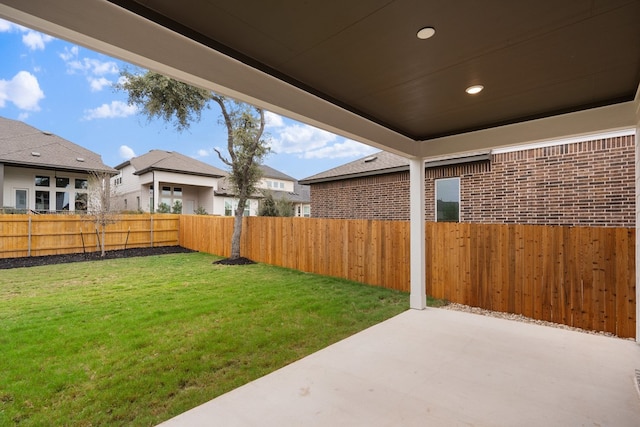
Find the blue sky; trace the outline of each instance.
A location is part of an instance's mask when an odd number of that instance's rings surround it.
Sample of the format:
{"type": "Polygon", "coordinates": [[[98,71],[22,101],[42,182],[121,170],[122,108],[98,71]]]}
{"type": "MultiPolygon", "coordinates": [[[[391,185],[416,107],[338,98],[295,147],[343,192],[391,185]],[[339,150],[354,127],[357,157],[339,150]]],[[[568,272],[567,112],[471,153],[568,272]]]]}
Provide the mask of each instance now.
{"type": "MultiPolygon", "coordinates": [[[[204,114],[201,121],[182,133],[175,131],[172,126],[161,121],[150,122],[126,102],[126,93],[114,91],[112,86],[118,79],[122,69],[137,70],[134,66],[87,49],[5,21],[0,21],[0,116],[22,121],[41,130],[51,132],[100,154],[107,165],[114,166],[134,156],[143,154],[152,149],[162,149],[179,152],[224,169],[213,150],[217,146],[224,154],[226,145],[226,133],[223,126],[218,123],[219,111],[213,107],[204,114]]],[[[268,131],[271,140],[272,152],[264,163],[295,178],[301,179],[378,151],[373,148],[268,112],[268,131]]]]}

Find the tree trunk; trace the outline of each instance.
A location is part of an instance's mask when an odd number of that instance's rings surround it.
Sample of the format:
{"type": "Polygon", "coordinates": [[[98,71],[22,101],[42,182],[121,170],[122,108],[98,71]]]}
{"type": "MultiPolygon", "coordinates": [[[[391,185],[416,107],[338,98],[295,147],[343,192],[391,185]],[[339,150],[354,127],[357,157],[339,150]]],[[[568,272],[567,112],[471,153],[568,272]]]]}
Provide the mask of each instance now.
{"type": "Polygon", "coordinates": [[[244,211],[244,207],[245,203],[238,203],[238,206],[235,212],[234,223],[231,245],[231,254],[230,259],[236,259],[240,258],[240,241],[242,229],[242,224],[244,211]]]}
{"type": "Polygon", "coordinates": [[[101,257],[104,257],[105,255],[105,240],[106,236],[105,225],[102,225],[102,232],[101,251],[101,257]]]}

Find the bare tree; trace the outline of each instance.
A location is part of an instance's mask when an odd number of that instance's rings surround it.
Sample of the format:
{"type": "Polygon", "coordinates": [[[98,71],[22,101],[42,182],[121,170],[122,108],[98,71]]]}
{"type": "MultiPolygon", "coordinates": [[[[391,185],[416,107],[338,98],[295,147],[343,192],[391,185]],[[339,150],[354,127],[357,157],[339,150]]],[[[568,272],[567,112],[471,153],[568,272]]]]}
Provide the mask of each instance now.
{"type": "Polygon", "coordinates": [[[111,175],[107,172],[95,171],[90,173],[88,183],[88,209],[87,213],[92,217],[95,224],[96,233],[100,236],[99,243],[102,258],[105,256],[106,227],[116,221],[116,216],[115,212],[111,210],[111,200],[114,195],[110,183],[111,175]]]}

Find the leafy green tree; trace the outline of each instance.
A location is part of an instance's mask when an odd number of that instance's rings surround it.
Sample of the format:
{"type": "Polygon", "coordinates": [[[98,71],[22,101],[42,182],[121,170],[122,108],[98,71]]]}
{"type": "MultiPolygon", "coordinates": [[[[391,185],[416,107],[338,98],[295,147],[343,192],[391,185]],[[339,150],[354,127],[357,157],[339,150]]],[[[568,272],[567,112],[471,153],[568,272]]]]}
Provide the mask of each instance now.
{"type": "Polygon", "coordinates": [[[172,213],[177,214],[181,214],[182,212],[182,203],[180,200],[176,200],[174,203],[174,205],[172,207],[172,213]]]}
{"type": "Polygon", "coordinates": [[[260,208],[258,214],[260,216],[283,217],[290,217],[294,215],[294,206],[292,202],[288,200],[283,196],[277,200],[274,199],[272,192],[268,191],[265,191],[265,195],[260,204],[260,208]]]}
{"type": "Polygon", "coordinates": [[[268,193],[261,201],[258,216],[267,216],[272,217],[279,216],[277,207],[272,194],[268,193]]]}
{"type": "Polygon", "coordinates": [[[294,215],[294,206],[292,202],[288,200],[283,196],[276,202],[277,211],[279,216],[284,217],[290,217],[294,215]]]}
{"type": "Polygon", "coordinates": [[[231,259],[240,258],[240,240],[242,229],[242,218],[248,198],[255,190],[255,186],[261,177],[259,166],[269,151],[268,141],[264,139],[265,115],[262,109],[232,100],[204,89],[198,88],[151,71],[140,74],[134,74],[128,71],[123,71],[121,82],[115,87],[128,93],[128,102],[141,108],[142,113],[150,120],[158,118],[170,123],[180,132],[189,128],[192,123],[201,120],[202,111],[212,102],[219,107],[222,115],[221,121],[227,128],[227,144],[228,158],[216,149],[218,156],[230,169],[230,181],[235,188],[238,199],[238,205],[234,213],[234,226],[231,245],[231,259]]]}

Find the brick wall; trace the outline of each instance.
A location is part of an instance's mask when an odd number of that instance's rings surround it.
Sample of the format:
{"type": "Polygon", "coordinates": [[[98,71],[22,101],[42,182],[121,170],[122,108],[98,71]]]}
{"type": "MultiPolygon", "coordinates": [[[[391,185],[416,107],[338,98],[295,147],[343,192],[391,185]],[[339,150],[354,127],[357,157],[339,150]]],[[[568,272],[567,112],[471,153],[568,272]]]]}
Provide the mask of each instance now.
{"type": "MultiPolygon", "coordinates": [[[[426,217],[429,222],[434,220],[435,201],[434,188],[436,178],[460,177],[461,207],[461,222],[599,226],[635,226],[635,149],[633,136],[618,137],[495,154],[487,161],[426,169],[426,217]]],[[[311,185],[312,216],[326,218],[354,218],[396,220],[409,220],[409,172],[398,173],[315,184],[311,185]]]]}
{"type": "Polygon", "coordinates": [[[311,184],[311,213],[313,217],[324,218],[369,219],[388,220],[409,219],[409,171],[389,174],[315,184],[311,184]]]}

